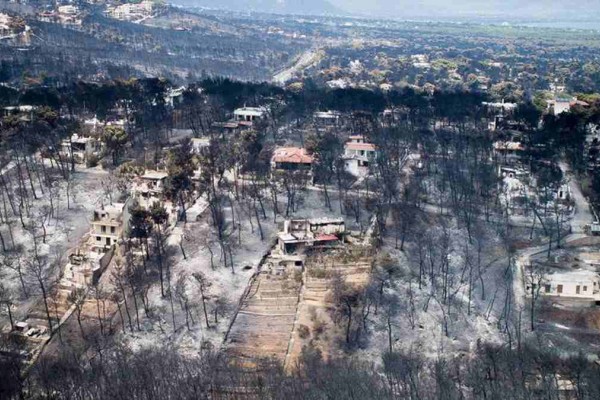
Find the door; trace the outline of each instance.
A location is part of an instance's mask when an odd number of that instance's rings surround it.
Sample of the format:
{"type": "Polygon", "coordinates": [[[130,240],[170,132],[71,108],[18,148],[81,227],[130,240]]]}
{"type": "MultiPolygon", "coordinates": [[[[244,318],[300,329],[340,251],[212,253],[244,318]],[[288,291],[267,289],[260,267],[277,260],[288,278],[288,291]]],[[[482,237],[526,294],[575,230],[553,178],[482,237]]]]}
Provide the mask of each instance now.
{"type": "Polygon", "coordinates": [[[562,294],[563,292],[563,285],[558,284],[560,285],[557,286],[557,290],[558,294],[562,294]]]}

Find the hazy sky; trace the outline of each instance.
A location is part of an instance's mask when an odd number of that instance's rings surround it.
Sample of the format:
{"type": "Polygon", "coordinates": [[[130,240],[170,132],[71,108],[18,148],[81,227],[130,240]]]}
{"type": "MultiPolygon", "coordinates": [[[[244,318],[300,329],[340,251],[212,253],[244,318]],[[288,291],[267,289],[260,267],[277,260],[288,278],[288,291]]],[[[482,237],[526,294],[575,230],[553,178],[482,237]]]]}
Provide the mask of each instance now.
{"type": "Polygon", "coordinates": [[[470,0],[328,0],[333,4],[348,11],[352,12],[393,16],[397,17],[415,15],[423,16],[432,15],[473,15],[477,14],[521,16],[527,17],[534,16],[546,18],[550,17],[559,18],[565,16],[572,18],[577,16],[588,17],[590,13],[600,13],[600,0],[470,0]]]}

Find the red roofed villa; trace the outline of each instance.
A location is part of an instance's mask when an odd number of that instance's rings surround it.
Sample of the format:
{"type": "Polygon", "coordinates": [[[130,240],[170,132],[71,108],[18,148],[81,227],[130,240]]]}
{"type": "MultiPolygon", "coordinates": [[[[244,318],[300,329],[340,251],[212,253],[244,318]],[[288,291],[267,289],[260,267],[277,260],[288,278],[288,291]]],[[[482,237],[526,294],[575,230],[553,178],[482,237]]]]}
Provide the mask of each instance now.
{"type": "Polygon", "coordinates": [[[271,161],[271,167],[275,170],[310,170],[314,160],[312,156],[303,148],[293,147],[275,148],[271,161]]]}

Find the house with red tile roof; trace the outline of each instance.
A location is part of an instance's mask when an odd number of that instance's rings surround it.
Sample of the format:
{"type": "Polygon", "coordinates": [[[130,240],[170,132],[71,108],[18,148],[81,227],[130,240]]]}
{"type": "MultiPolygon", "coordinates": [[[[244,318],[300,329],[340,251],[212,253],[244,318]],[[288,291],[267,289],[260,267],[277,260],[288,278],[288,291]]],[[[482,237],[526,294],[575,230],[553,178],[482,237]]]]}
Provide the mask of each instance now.
{"type": "Polygon", "coordinates": [[[271,166],[273,170],[282,170],[295,171],[299,170],[304,171],[310,171],[312,167],[314,160],[313,156],[308,153],[306,149],[297,147],[281,147],[274,150],[271,162],[271,166]]]}

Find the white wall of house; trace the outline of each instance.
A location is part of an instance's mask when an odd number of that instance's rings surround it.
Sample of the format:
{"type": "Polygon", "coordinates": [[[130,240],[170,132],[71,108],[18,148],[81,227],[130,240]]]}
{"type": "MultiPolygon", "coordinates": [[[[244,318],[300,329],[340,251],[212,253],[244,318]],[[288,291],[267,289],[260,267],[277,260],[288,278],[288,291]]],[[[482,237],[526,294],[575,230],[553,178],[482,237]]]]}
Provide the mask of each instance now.
{"type": "MultiPolygon", "coordinates": [[[[552,274],[547,276],[543,279],[539,289],[540,296],[575,298],[591,300],[600,300],[600,275],[590,272],[576,272],[571,273],[557,274],[552,274]]],[[[531,285],[529,282],[527,286],[528,295],[531,295],[531,285]]],[[[538,290],[534,286],[534,291],[538,290]]]]}

